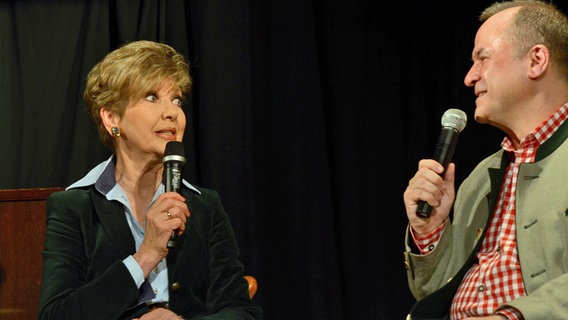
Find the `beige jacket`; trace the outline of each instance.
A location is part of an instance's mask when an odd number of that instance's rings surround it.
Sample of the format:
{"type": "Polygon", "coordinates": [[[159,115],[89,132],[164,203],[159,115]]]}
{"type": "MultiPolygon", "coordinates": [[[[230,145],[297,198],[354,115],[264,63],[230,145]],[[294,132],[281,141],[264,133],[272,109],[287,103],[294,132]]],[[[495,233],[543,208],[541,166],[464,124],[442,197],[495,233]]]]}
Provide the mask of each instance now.
{"type": "MultiPolygon", "coordinates": [[[[538,149],[535,163],[522,164],[519,171],[516,194],[516,225],[518,253],[527,296],[506,303],[520,310],[526,320],[559,319],[568,319],[568,120],[557,132],[538,149]]],[[[507,162],[502,150],[481,161],[459,188],[454,206],[453,219],[445,230],[438,245],[431,253],[424,255],[412,253],[409,235],[407,231],[405,256],[409,286],[412,293],[419,302],[413,308],[412,319],[431,319],[440,318],[449,313],[450,304],[461,279],[471,264],[464,266],[469,257],[471,262],[475,260],[474,250],[484,232],[490,213],[495,205],[507,162]]]]}

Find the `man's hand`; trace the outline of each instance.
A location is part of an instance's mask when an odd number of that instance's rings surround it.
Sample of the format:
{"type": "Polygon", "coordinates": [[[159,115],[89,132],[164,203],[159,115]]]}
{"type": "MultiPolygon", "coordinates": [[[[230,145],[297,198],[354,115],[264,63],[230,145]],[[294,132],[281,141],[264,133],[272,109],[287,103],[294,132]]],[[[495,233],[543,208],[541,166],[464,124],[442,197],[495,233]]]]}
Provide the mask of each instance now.
{"type": "Polygon", "coordinates": [[[409,185],[405,191],[403,196],[408,219],[418,238],[429,233],[442,224],[448,217],[454,202],[455,196],[455,189],[454,185],[455,173],[455,165],[450,162],[443,179],[440,175],[444,170],[443,166],[434,160],[430,159],[420,160],[418,170],[413,178],[409,181],[409,185]],[[433,209],[429,218],[424,219],[416,214],[419,201],[425,201],[431,205],[433,209]]]}

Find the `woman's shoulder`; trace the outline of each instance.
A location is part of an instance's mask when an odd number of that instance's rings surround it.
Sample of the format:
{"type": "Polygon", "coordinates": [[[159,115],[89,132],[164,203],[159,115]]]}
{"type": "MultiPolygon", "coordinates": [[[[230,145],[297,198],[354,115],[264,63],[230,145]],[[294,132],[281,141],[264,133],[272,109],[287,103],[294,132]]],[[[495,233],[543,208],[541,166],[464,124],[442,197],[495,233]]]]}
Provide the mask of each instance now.
{"type": "Polygon", "coordinates": [[[194,217],[197,216],[197,211],[202,213],[198,215],[203,215],[207,216],[210,215],[214,216],[220,213],[224,213],[222,201],[220,196],[217,190],[207,188],[199,187],[194,187],[198,192],[192,189],[182,189],[182,195],[186,198],[186,202],[189,206],[190,212],[195,213],[194,217]]]}
{"type": "Polygon", "coordinates": [[[182,194],[187,198],[197,199],[201,199],[205,201],[219,200],[219,194],[217,190],[202,187],[193,185],[194,189],[186,188],[182,188],[182,194]]]}
{"type": "Polygon", "coordinates": [[[77,204],[90,202],[90,195],[89,188],[74,188],[55,192],[50,195],[47,200],[48,204],[56,204],[60,205],[65,204],[70,204],[77,205],[77,204]]]}

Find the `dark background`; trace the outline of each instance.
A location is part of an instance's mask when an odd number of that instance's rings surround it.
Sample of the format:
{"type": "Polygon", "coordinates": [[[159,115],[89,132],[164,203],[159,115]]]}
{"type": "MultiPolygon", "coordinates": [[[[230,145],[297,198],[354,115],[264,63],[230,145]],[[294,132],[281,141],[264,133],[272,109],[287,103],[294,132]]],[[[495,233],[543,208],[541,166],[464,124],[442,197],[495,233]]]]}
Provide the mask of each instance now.
{"type": "MultiPolygon", "coordinates": [[[[186,177],[191,183],[219,190],[237,234],[246,271],[260,281],[256,299],[264,309],[266,320],[315,319],[346,320],[403,319],[414,302],[407,288],[403,257],[403,234],[407,223],[401,196],[420,159],[431,155],[440,130],[440,117],[447,108],[461,108],[471,119],[462,134],[454,156],[459,183],[479,160],[498,149],[503,134],[473,121],[474,93],[462,81],[470,65],[470,56],[479,12],[492,1],[403,1],[387,2],[372,0],[251,0],[63,1],[0,1],[0,188],[64,187],[83,176],[91,167],[108,158],[81,100],[87,71],[107,53],[127,41],[145,39],[166,42],[182,52],[191,63],[196,86],[186,110],[189,122],[184,141],[187,155],[186,177]]],[[[558,0],[564,11],[568,5],[558,0]]]]}

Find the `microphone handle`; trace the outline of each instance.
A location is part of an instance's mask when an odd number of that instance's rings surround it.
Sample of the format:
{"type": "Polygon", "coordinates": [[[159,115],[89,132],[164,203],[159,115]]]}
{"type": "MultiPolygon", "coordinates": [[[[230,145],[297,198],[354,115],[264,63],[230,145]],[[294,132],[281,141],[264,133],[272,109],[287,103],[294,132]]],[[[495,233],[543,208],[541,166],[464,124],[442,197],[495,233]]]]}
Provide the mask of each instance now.
{"type": "MultiPolygon", "coordinates": [[[[439,175],[443,178],[453,155],[458,138],[459,134],[457,130],[450,127],[444,127],[441,132],[440,136],[435,149],[433,159],[439,162],[444,168],[443,172],[439,175]]],[[[429,218],[431,214],[432,208],[428,203],[424,201],[420,201],[417,208],[416,214],[423,218],[429,218]]]]}
{"type": "MultiPolygon", "coordinates": [[[[164,169],[166,174],[165,181],[165,191],[169,192],[173,191],[174,192],[180,193],[181,189],[182,169],[181,164],[175,163],[166,164],[164,169]]],[[[176,231],[174,231],[171,236],[167,243],[167,247],[171,249],[176,247],[176,243],[177,235],[176,231]]]]}

